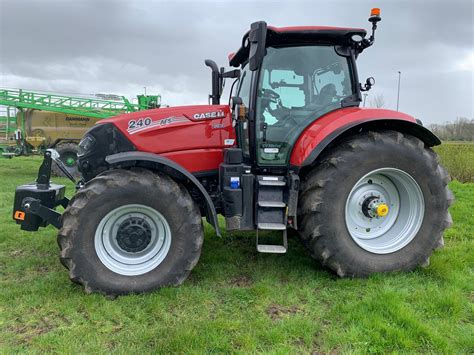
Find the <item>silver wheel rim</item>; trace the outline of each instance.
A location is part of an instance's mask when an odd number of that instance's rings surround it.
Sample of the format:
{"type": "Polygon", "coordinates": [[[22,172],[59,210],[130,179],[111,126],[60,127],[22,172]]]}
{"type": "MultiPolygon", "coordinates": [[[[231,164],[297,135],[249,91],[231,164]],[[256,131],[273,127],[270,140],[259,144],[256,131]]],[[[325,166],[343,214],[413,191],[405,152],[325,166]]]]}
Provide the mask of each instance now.
{"type": "Polygon", "coordinates": [[[101,261],[109,270],[122,275],[131,276],[142,275],[156,268],[165,258],[169,251],[171,243],[171,231],[168,223],[164,216],[151,207],[139,204],[129,204],[117,208],[111,211],[100,221],[95,234],[95,248],[97,255],[101,261]]]}
{"type": "Polygon", "coordinates": [[[376,254],[386,254],[395,252],[403,248],[414,239],[422,224],[425,209],[423,194],[417,182],[408,174],[401,170],[393,168],[381,168],[367,174],[358,181],[352,189],[347,199],[345,209],[345,218],[346,226],[351,237],[361,248],[376,254]],[[388,212],[384,217],[373,213],[377,206],[387,205],[388,212]]]}

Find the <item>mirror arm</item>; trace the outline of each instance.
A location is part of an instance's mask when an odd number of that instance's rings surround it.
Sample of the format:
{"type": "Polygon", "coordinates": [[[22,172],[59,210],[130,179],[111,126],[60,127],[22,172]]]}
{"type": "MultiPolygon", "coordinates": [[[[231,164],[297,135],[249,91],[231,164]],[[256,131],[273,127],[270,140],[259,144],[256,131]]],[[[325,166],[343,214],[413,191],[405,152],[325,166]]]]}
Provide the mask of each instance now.
{"type": "Polygon", "coordinates": [[[52,165],[52,156],[51,158],[52,153],[48,150],[46,150],[44,154],[44,158],[42,163],[38,171],[38,175],[36,181],[36,183],[38,187],[38,189],[43,189],[47,190],[50,186],[51,169],[52,165]]]}
{"type": "Polygon", "coordinates": [[[238,78],[240,75],[240,69],[231,70],[226,72],[223,71],[224,68],[221,68],[221,77],[224,78],[238,78]]]}

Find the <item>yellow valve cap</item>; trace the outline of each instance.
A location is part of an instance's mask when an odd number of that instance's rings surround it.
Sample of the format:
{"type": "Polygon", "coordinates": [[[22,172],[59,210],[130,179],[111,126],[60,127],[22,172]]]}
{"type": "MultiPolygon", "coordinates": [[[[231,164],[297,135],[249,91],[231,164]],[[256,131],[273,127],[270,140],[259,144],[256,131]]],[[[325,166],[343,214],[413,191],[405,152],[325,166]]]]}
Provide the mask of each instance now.
{"type": "Polygon", "coordinates": [[[387,205],[385,204],[381,204],[376,207],[376,214],[381,217],[383,217],[387,215],[389,211],[389,209],[387,205]]]}

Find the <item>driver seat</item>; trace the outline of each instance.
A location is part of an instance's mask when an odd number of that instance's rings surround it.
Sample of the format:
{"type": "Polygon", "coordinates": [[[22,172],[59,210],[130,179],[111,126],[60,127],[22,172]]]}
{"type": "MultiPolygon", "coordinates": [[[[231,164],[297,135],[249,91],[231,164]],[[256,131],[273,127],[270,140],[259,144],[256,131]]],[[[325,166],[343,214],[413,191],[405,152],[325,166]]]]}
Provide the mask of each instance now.
{"type": "Polygon", "coordinates": [[[336,87],[333,83],[329,83],[322,87],[322,88],[319,93],[316,97],[313,103],[319,106],[323,107],[328,105],[332,103],[333,102],[333,98],[337,96],[337,92],[336,87]]]}

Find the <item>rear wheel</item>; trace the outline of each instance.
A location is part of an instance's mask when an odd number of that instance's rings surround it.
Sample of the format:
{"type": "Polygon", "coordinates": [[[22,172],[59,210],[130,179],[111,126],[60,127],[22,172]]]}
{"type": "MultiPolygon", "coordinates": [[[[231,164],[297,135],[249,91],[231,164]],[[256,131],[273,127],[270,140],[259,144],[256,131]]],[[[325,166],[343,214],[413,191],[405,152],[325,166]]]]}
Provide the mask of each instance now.
{"type": "MultiPolygon", "coordinates": [[[[55,148],[59,154],[59,158],[63,163],[67,170],[75,177],[79,177],[80,175],[78,168],[77,160],[78,146],[76,143],[69,142],[65,143],[58,144],[55,148]]],[[[56,163],[52,163],[52,173],[56,176],[64,176],[64,174],[58,167],[56,163]]]]}
{"type": "Polygon", "coordinates": [[[200,212],[186,189],[165,175],[141,169],[135,170],[112,170],[91,180],[74,197],[63,215],[63,226],[59,232],[58,241],[61,251],[61,261],[69,270],[71,280],[84,285],[87,292],[97,291],[112,296],[133,292],[137,293],[149,291],[167,285],[179,285],[185,280],[199,259],[203,238],[203,233],[200,212]]]}
{"type": "Polygon", "coordinates": [[[303,179],[298,213],[301,237],[315,258],[341,276],[366,276],[372,273],[412,269],[419,265],[427,265],[432,251],[443,244],[443,230],[452,224],[448,208],[454,197],[447,187],[449,176],[439,164],[435,153],[415,137],[393,131],[367,132],[348,138],[323,156],[313,170],[303,179]]]}

